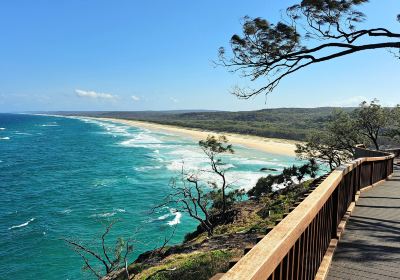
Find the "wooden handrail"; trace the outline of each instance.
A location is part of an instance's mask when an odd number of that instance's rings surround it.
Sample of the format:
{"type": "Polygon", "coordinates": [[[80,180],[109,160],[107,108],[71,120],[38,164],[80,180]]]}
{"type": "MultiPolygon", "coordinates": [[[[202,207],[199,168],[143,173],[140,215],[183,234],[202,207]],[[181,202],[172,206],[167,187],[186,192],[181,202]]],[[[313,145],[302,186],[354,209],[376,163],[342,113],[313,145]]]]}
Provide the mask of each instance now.
{"type": "Polygon", "coordinates": [[[340,222],[360,189],[376,183],[387,178],[393,171],[393,161],[394,155],[381,152],[381,157],[360,158],[337,168],[306,198],[287,216],[227,272],[219,279],[223,280],[278,279],[314,279],[321,263],[332,239],[337,238],[337,231],[340,222]]]}

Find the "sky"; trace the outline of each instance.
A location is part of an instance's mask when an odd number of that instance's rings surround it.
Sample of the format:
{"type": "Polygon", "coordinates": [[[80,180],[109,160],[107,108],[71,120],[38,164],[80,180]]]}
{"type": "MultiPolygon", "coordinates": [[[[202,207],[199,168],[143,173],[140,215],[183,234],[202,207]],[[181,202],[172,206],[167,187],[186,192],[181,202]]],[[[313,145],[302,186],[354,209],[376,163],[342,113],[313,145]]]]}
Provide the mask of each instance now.
{"type": "MultiPolygon", "coordinates": [[[[145,1],[127,0],[34,0],[1,0],[0,5],[0,112],[72,110],[166,110],[191,109],[228,110],[254,110],[268,108],[287,107],[354,106],[363,100],[377,98],[385,105],[400,104],[400,61],[385,50],[369,51],[322,63],[305,69],[287,78],[266,99],[264,95],[248,100],[240,100],[229,93],[235,85],[253,86],[237,74],[232,74],[222,67],[215,67],[213,63],[217,58],[218,47],[228,47],[230,37],[241,30],[241,21],[244,16],[263,17],[274,23],[279,20],[283,9],[300,1],[288,0],[217,0],[190,1],[184,0],[149,0],[145,1]]],[[[361,8],[368,16],[366,27],[386,27],[400,34],[400,24],[394,19],[400,11],[400,0],[373,0],[361,8]]]]}

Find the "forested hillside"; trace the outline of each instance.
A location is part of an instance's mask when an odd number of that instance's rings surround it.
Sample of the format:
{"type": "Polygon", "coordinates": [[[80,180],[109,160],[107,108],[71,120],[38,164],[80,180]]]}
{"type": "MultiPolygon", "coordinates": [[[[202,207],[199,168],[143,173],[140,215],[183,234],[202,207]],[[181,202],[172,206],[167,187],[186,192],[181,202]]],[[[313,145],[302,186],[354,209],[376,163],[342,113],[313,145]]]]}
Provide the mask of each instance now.
{"type": "MultiPolygon", "coordinates": [[[[228,111],[142,111],[130,112],[126,111],[102,112],[54,112],[58,114],[69,115],[80,115],[96,117],[106,117],[155,122],[161,124],[165,124],[216,131],[255,135],[265,137],[280,138],[296,140],[304,140],[308,133],[314,130],[324,129],[324,125],[329,119],[332,112],[339,108],[327,107],[319,108],[290,108],[268,109],[253,111],[227,112],[228,111]]],[[[343,110],[352,110],[350,107],[343,110]]]]}

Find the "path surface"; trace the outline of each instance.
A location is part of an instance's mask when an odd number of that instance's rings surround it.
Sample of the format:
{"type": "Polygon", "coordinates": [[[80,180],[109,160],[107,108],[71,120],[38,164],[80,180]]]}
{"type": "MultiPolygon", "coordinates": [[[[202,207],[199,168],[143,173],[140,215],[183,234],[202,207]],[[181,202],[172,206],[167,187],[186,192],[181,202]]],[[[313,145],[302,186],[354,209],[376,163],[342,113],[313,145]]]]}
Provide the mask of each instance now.
{"type": "Polygon", "coordinates": [[[377,279],[381,280],[392,279],[400,279],[400,168],[397,166],[391,179],[376,187],[362,193],[358,201],[335,252],[330,270],[329,269],[328,280],[362,280],[377,279]]]}

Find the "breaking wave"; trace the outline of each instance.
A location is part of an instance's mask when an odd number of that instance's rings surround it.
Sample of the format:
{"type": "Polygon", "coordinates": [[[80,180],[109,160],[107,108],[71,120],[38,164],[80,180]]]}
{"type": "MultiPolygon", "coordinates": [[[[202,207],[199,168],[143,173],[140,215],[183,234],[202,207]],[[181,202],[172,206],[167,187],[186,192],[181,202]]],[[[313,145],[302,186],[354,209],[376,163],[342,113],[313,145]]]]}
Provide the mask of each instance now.
{"type": "Polygon", "coordinates": [[[31,218],[30,220],[22,224],[18,225],[12,226],[9,228],[8,229],[10,230],[18,228],[24,227],[28,225],[35,220],[35,218],[31,218]]]}
{"type": "Polygon", "coordinates": [[[175,215],[174,219],[166,223],[170,226],[173,226],[179,224],[181,221],[182,213],[181,213],[175,209],[172,208],[170,209],[171,215],[175,215]]]}

